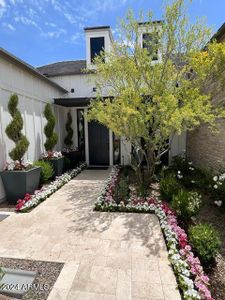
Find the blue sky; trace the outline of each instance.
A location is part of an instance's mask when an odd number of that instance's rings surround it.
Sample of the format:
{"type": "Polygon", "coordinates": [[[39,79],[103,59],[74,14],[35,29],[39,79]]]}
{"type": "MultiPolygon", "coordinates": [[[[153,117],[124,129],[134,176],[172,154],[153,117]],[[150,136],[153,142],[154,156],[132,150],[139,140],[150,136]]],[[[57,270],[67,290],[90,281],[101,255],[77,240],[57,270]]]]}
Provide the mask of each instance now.
{"type": "MultiPolygon", "coordinates": [[[[154,13],[155,19],[160,19],[162,11],[161,8],[162,0],[89,0],[9,0],[0,0],[0,46],[22,59],[35,66],[37,66],[58,61],[68,60],[85,59],[85,44],[83,28],[86,26],[109,25],[115,30],[119,18],[124,16],[127,10],[131,7],[136,13],[141,9],[145,11],[151,9],[154,13]]],[[[215,32],[225,21],[225,0],[193,0],[190,10],[191,19],[193,20],[197,17],[206,16],[208,25],[213,27],[215,32]]]]}

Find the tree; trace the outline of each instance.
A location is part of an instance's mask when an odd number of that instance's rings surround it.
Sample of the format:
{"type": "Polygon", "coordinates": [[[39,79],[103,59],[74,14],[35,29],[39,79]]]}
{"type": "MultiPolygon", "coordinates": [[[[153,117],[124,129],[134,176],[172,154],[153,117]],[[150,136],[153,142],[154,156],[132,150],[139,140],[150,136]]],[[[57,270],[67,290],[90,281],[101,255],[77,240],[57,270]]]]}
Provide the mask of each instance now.
{"type": "Polygon", "coordinates": [[[7,135],[16,145],[9,153],[9,155],[13,161],[19,161],[20,164],[22,164],[22,160],[29,146],[29,142],[22,132],[23,126],[23,120],[20,112],[17,108],[18,104],[18,97],[16,94],[12,94],[10,98],[8,105],[8,109],[11,116],[12,116],[12,120],[8,126],[7,126],[5,131],[7,135]]]}
{"type": "Polygon", "coordinates": [[[87,120],[96,120],[111,129],[117,136],[124,137],[130,142],[134,151],[132,158],[132,166],[137,173],[141,183],[149,184],[153,178],[156,164],[160,162],[162,155],[168,151],[174,135],[179,134],[187,130],[192,130],[204,122],[213,127],[217,118],[224,115],[223,103],[225,99],[220,100],[221,105],[213,106],[212,99],[219,90],[224,89],[221,75],[225,65],[225,46],[214,43],[204,48],[210,38],[211,32],[201,20],[192,25],[188,18],[186,2],[183,0],[175,0],[165,6],[163,22],[154,22],[150,11],[147,16],[140,15],[138,22],[130,10],[125,20],[121,22],[119,33],[120,39],[113,44],[113,50],[109,53],[103,52],[95,59],[96,71],[97,100],[91,102],[87,120]],[[144,28],[144,32],[148,35],[143,48],[139,43],[140,28],[144,28]],[[101,96],[107,88],[110,97],[104,101],[101,96]],[[141,27],[139,21],[143,22],[144,18],[148,20],[141,27]],[[143,162],[147,164],[143,168],[143,162]],[[216,77],[216,81],[212,80],[216,77]]]}
{"type": "Polygon", "coordinates": [[[73,139],[72,141],[73,135],[73,130],[71,126],[72,124],[72,118],[71,111],[68,111],[67,116],[67,120],[66,124],[65,128],[66,126],[67,135],[64,140],[65,145],[69,147],[69,148],[72,147],[73,143],[73,139]]]}
{"type": "Polygon", "coordinates": [[[47,123],[44,128],[44,132],[47,138],[45,144],[44,144],[46,151],[53,151],[54,147],[57,143],[58,139],[58,136],[56,132],[54,132],[55,125],[56,121],[54,114],[52,112],[51,106],[49,103],[45,105],[44,115],[47,120],[47,123]]]}

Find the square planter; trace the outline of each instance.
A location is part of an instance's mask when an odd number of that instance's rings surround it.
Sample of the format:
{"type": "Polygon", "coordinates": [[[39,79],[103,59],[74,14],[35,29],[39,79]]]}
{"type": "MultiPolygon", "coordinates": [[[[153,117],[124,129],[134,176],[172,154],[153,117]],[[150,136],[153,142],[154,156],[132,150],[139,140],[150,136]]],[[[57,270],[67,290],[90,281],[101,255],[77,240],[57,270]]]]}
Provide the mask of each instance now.
{"type": "Polygon", "coordinates": [[[61,157],[57,158],[52,158],[47,160],[50,164],[51,162],[52,168],[53,166],[54,172],[53,177],[59,176],[62,175],[62,174],[64,170],[64,157],[61,157]]]}
{"type": "Polygon", "coordinates": [[[10,204],[16,204],[18,200],[22,198],[23,199],[26,193],[33,194],[34,191],[38,189],[39,185],[41,169],[40,167],[33,167],[32,169],[20,171],[5,171],[1,172],[1,175],[6,194],[7,200],[10,204]]]}
{"type": "Polygon", "coordinates": [[[68,159],[69,159],[70,163],[70,168],[74,168],[78,165],[81,160],[81,152],[79,151],[72,151],[68,152],[62,152],[63,155],[68,159]]]}
{"type": "Polygon", "coordinates": [[[20,299],[26,294],[33,283],[35,279],[37,272],[21,270],[5,268],[2,268],[4,273],[3,277],[0,281],[0,293],[14,298],[20,299]]]}

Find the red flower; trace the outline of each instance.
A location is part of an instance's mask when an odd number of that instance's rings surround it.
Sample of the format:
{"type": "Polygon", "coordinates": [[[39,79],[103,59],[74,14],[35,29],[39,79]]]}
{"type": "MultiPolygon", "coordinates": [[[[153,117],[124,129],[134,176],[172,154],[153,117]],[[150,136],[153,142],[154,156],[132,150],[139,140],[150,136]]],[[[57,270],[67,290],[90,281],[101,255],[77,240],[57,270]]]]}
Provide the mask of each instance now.
{"type": "Polygon", "coordinates": [[[29,201],[31,199],[31,195],[28,193],[27,193],[24,198],[25,202],[29,201]]]}

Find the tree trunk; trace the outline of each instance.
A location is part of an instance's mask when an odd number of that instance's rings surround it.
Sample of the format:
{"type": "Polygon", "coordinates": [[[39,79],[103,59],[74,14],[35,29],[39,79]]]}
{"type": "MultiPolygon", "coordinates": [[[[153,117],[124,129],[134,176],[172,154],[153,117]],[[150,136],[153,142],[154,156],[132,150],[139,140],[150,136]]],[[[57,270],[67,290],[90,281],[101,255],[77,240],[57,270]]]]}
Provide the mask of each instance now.
{"type": "Polygon", "coordinates": [[[155,172],[155,168],[156,160],[155,153],[151,146],[150,145],[146,145],[146,153],[145,157],[146,161],[145,180],[145,184],[148,188],[149,187],[153,180],[155,172]]]}
{"type": "Polygon", "coordinates": [[[132,163],[131,165],[133,169],[137,175],[139,185],[148,188],[152,182],[154,176],[156,159],[154,150],[152,150],[150,143],[144,143],[144,146],[143,144],[141,148],[139,144],[135,151],[135,153],[133,153],[132,163]],[[145,167],[144,161],[146,161],[146,165],[145,167]]]}

